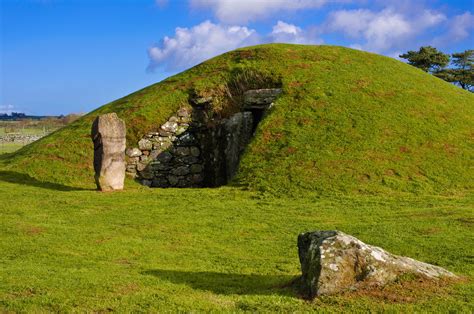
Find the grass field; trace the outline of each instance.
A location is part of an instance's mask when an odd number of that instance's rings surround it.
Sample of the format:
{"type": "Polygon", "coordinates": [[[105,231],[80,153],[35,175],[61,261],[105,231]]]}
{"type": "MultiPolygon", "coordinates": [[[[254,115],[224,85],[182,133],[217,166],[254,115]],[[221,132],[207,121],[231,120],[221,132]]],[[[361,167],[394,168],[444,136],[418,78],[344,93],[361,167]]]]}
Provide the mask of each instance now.
{"type": "Polygon", "coordinates": [[[17,173],[2,171],[0,175],[0,239],[0,311],[74,311],[81,312],[177,310],[326,311],[376,311],[380,310],[436,312],[440,311],[473,312],[474,272],[473,257],[474,223],[473,198],[413,197],[396,198],[364,197],[303,198],[295,199],[283,198],[275,199],[235,188],[203,189],[149,189],[129,183],[128,191],[113,193],[102,193],[40,182],[17,173]],[[444,267],[466,278],[462,283],[415,288],[398,284],[385,288],[384,293],[350,294],[323,298],[310,302],[302,300],[291,283],[300,274],[296,243],[298,233],[316,229],[338,229],[397,254],[405,255],[444,267]]]}
{"type": "MultiPolygon", "coordinates": [[[[24,120],[16,121],[0,121],[0,136],[4,136],[10,134],[32,135],[39,136],[43,136],[50,132],[58,129],[65,124],[61,125],[57,120],[50,119],[48,120],[28,121],[24,120]]],[[[5,142],[0,139],[0,154],[7,153],[11,153],[16,151],[27,144],[23,142],[19,141],[13,142],[5,142]]]]}
{"type": "Polygon", "coordinates": [[[10,153],[14,152],[24,146],[22,143],[0,143],[0,154],[6,153],[10,153]]]}

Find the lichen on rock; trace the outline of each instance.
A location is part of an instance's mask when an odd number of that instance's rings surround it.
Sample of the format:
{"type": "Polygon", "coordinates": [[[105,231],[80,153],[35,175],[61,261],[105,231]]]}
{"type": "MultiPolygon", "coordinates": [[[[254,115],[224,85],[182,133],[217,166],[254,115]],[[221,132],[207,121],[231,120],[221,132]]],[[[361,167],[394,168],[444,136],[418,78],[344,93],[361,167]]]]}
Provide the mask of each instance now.
{"type": "Polygon", "coordinates": [[[334,294],[355,289],[364,286],[381,286],[394,281],[402,275],[412,274],[432,280],[443,278],[457,278],[454,274],[440,267],[418,261],[408,257],[394,255],[378,247],[366,244],[356,238],[339,231],[314,231],[298,235],[298,249],[302,272],[301,283],[302,292],[305,298],[312,299],[317,296],[334,294]]]}

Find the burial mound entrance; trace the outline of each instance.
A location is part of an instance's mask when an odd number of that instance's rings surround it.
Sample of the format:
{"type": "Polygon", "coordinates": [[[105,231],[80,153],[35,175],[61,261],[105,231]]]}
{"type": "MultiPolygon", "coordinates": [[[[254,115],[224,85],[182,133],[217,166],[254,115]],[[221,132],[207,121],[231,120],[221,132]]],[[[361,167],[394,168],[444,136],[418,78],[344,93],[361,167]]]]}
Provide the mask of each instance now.
{"type": "Polygon", "coordinates": [[[144,185],[155,187],[214,187],[224,185],[234,177],[238,169],[240,157],[253,136],[258,124],[281,92],[281,88],[250,89],[244,92],[241,98],[244,103],[239,106],[241,110],[227,118],[209,117],[209,109],[212,102],[212,97],[191,97],[189,102],[191,107],[181,108],[154,132],[147,133],[138,143],[138,147],[134,147],[126,149],[127,161],[126,173],[135,178],[144,185]]]}

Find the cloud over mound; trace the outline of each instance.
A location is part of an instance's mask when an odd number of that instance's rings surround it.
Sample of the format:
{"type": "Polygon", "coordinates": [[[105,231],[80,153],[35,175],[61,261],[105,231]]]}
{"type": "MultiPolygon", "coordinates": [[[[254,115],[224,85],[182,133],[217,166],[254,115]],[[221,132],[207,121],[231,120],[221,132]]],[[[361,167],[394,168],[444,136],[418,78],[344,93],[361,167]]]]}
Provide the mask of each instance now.
{"type": "Polygon", "coordinates": [[[173,37],[164,37],[162,41],[148,49],[150,61],[148,69],[152,71],[157,68],[162,68],[166,71],[171,72],[188,68],[201,62],[209,58],[237,48],[264,43],[279,42],[308,44],[321,42],[309,33],[294,25],[279,21],[274,25],[271,33],[263,36],[259,34],[256,30],[243,26],[230,26],[212,23],[208,20],[190,28],[176,28],[175,33],[173,37]]]}

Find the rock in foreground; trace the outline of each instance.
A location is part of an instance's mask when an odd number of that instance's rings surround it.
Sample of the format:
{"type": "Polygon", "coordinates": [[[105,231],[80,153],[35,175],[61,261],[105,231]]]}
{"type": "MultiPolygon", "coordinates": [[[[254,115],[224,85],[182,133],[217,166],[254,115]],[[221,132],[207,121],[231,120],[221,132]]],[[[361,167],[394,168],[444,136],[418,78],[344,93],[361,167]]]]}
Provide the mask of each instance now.
{"type": "Polygon", "coordinates": [[[431,279],[438,279],[443,277],[456,278],[454,274],[440,267],[425,263],[406,257],[393,255],[378,247],[368,245],[353,237],[338,231],[315,231],[298,235],[298,245],[299,255],[302,271],[302,291],[305,297],[311,299],[317,296],[334,294],[363,286],[381,286],[393,281],[402,274],[412,274],[431,279]]]}
{"type": "Polygon", "coordinates": [[[95,178],[98,189],[104,191],[120,190],[124,188],[125,168],[126,127],[123,120],[119,119],[115,113],[110,113],[99,116],[95,119],[92,126],[91,135],[94,145],[94,162],[95,178]]]}

